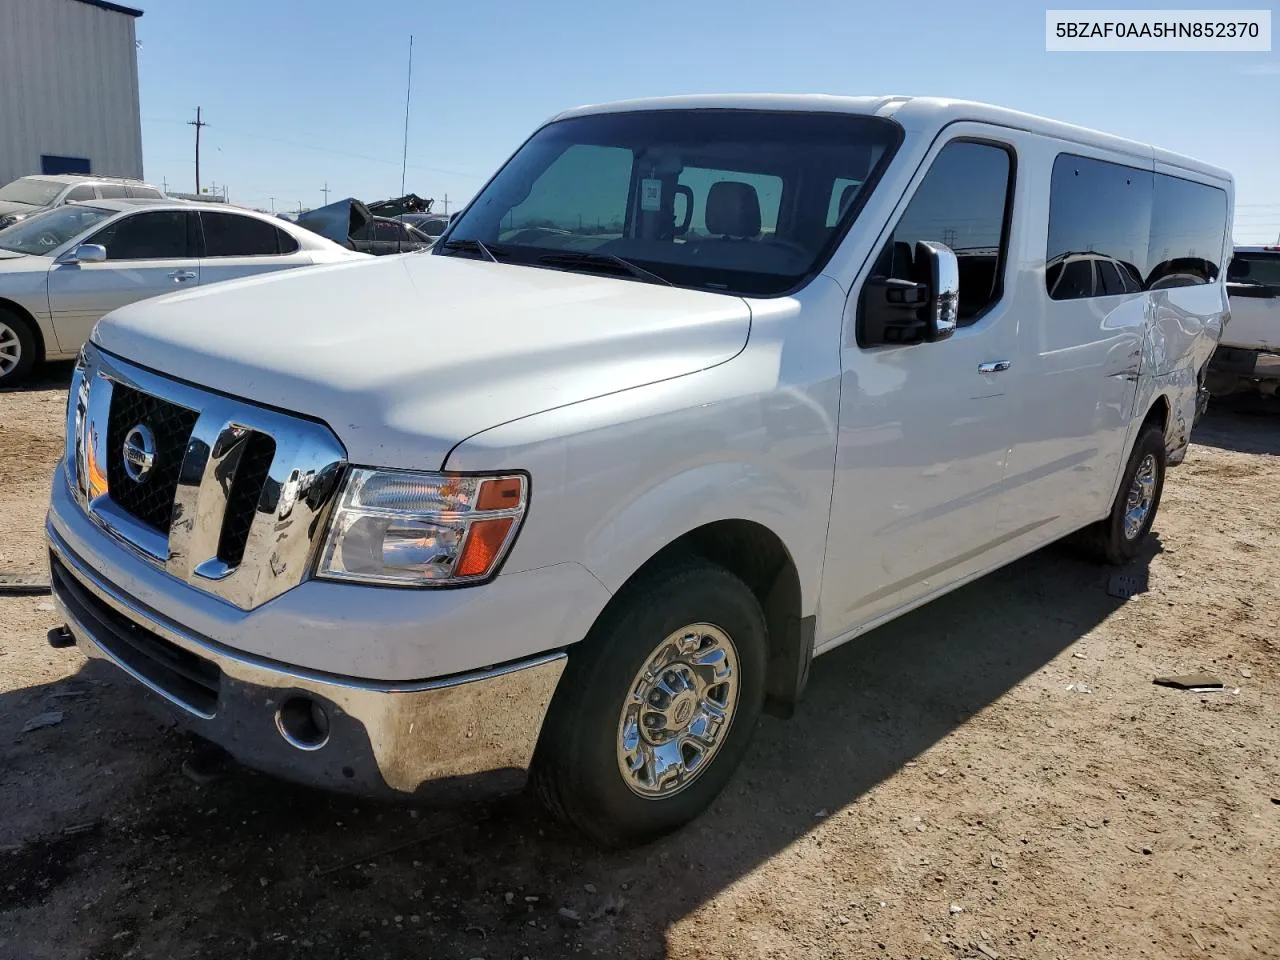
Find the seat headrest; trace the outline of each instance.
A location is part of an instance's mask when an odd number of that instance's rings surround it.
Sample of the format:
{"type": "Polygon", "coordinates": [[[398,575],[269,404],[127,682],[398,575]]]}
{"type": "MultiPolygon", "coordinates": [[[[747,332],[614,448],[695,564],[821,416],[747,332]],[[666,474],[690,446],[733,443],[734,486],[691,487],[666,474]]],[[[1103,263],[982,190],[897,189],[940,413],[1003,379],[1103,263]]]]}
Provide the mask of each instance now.
{"type": "Polygon", "coordinates": [[[756,237],[761,231],[761,213],[757,192],[751,184],[738,181],[718,181],[713,183],[708,193],[705,211],[706,228],[711,234],[739,238],[756,237]]]}

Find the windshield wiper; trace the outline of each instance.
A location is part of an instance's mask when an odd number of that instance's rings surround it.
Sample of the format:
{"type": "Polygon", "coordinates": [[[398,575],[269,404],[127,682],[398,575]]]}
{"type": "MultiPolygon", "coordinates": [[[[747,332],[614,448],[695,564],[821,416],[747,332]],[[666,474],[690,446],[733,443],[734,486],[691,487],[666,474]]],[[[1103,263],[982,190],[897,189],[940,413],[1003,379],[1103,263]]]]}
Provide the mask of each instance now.
{"type": "Polygon", "coordinates": [[[549,254],[539,257],[538,262],[553,266],[592,268],[604,268],[616,273],[619,268],[633,277],[646,282],[672,286],[672,282],[647,270],[630,261],[616,255],[586,252],[549,254]]]}
{"type": "Polygon", "coordinates": [[[438,245],[447,250],[458,250],[481,253],[490,261],[495,263],[500,262],[489,247],[480,240],[470,239],[452,239],[438,245]]]}

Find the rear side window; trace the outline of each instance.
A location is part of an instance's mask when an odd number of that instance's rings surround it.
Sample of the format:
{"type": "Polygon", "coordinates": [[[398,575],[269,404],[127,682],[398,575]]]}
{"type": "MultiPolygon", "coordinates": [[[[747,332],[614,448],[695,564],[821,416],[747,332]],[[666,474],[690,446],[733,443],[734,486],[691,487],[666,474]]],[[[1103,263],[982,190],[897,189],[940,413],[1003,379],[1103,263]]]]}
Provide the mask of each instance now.
{"type": "Polygon", "coordinates": [[[1147,284],[1148,289],[1215,282],[1219,276],[1225,240],[1227,202],[1225,192],[1217,188],[1163,174],[1156,174],[1154,200],[1151,224],[1147,284]]]}
{"type": "Polygon", "coordinates": [[[204,232],[205,248],[204,257],[240,257],[277,255],[280,251],[278,235],[280,231],[272,224],[256,218],[216,212],[201,212],[200,216],[204,232]]]}
{"type": "Polygon", "coordinates": [[[971,323],[985,310],[1001,298],[1007,216],[1013,179],[1013,157],[1005,147],[983,142],[953,141],[941,149],[908,205],[882,255],[879,272],[899,279],[916,280],[914,254],[917,241],[943,242],[955,252],[959,265],[959,323],[971,323]]]}
{"type": "Polygon", "coordinates": [[[1226,193],[1219,188],[1129,166],[1062,153],[1055,160],[1052,177],[1046,258],[1046,286],[1051,299],[1059,300],[1131,294],[1144,290],[1214,282],[1219,277],[1226,230],[1226,193]]]}
{"type": "Polygon", "coordinates": [[[98,189],[100,197],[104,199],[122,199],[127,197],[125,186],[117,184],[99,184],[98,189]]]}
{"type": "Polygon", "coordinates": [[[1229,265],[1227,280],[1233,283],[1274,287],[1280,289],[1280,252],[1237,252],[1229,265]]]}
{"type": "Polygon", "coordinates": [[[66,202],[79,201],[90,201],[96,199],[94,188],[89,185],[80,185],[75,187],[66,195],[66,202]]]}
{"type": "Polygon", "coordinates": [[[1146,273],[1153,186],[1153,173],[1140,169],[1068,154],[1058,155],[1052,173],[1046,261],[1046,286],[1051,298],[1058,300],[1108,295],[1107,274],[1085,268],[1084,264],[1108,263],[1127,278],[1139,290],[1146,273]]]}
{"type": "Polygon", "coordinates": [[[157,199],[163,199],[162,193],[154,188],[142,186],[130,186],[126,188],[128,196],[134,198],[157,199]]]}
{"type": "Polygon", "coordinates": [[[188,225],[188,214],[183,211],[157,211],[135,214],[116,221],[98,233],[88,242],[106,247],[108,261],[166,259],[187,259],[195,256],[188,225]]]}

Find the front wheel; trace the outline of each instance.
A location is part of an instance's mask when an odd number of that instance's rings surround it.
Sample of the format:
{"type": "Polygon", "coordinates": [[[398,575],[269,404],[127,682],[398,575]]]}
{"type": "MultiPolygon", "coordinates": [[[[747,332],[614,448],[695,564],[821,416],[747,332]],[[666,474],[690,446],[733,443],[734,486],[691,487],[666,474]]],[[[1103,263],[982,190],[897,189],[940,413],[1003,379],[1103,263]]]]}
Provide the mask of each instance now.
{"type": "Polygon", "coordinates": [[[35,336],[30,324],[23,318],[9,311],[0,309],[0,388],[4,388],[16,386],[26,379],[36,360],[37,346],[35,336]]]}
{"type": "Polygon", "coordinates": [[[1153,524],[1161,499],[1167,464],[1167,456],[1163,430],[1155,424],[1145,424],[1139,435],[1125,469],[1110,515],[1082,532],[1082,543],[1097,559],[1115,565],[1124,564],[1136,557],[1153,524]]]}
{"type": "Polygon", "coordinates": [[[646,575],[620,593],[579,647],[574,647],[545,722],[533,766],[533,786],[551,813],[609,847],[643,843],[675,830],[700,814],[724,787],[746,750],[763,706],[768,632],[759,602],[744,583],[727,570],[703,560],[692,560],[646,575]]]}

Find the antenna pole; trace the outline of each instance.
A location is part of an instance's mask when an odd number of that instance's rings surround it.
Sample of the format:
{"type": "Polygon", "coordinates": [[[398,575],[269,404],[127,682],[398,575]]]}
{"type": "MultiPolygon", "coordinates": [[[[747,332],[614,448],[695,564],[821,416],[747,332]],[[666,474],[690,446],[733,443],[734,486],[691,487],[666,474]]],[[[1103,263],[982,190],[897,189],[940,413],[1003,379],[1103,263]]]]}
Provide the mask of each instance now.
{"type": "Polygon", "coordinates": [[[405,189],[407,163],[407,140],[409,125],[410,103],[412,75],[413,35],[409,39],[408,74],[406,93],[405,119],[403,144],[402,175],[400,192],[403,197],[405,189]]]}

